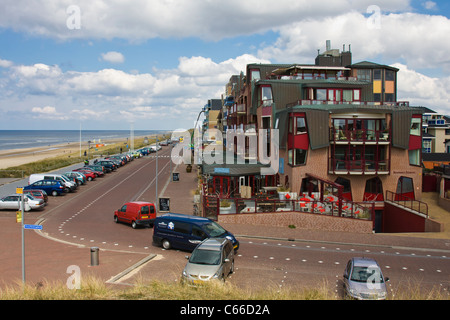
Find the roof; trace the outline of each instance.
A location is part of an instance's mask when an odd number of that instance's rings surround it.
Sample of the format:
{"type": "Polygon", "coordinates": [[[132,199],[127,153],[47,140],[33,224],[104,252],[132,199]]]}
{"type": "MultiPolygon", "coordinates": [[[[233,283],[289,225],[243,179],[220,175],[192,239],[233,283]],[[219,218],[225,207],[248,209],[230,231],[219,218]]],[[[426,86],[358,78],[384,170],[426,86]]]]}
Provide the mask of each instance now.
{"type": "Polygon", "coordinates": [[[432,161],[436,162],[445,161],[450,161],[450,153],[422,153],[422,161],[432,161]]]}
{"type": "Polygon", "coordinates": [[[395,71],[399,71],[399,69],[397,68],[386,65],[383,65],[372,62],[366,61],[363,61],[356,63],[349,66],[350,68],[363,69],[377,69],[381,68],[388,69],[395,71]]]}
{"type": "Polygon", "coordinates": [[[355,257],[354,256],[353,261],[355,266],[364,266],[368,267],[373,266],[378,266],[378,264],[375,260],[371,258],[355,257]]]}

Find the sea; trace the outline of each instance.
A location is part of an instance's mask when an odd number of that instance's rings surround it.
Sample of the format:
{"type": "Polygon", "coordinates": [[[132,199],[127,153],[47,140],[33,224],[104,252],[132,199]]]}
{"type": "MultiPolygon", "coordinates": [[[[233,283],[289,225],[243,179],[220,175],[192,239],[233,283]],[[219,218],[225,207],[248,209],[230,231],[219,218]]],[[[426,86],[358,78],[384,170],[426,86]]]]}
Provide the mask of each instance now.
{"type": "MultiPolygon", "coordinates": [[[[117,139],[124,139],[124,143],[130,138],[132,134],[130,130],[80,130],[54,130],[0,130],[0,150],[9,150],[27,148],[51,146],[61,144],[79,142],[81,137],[81,141],[84,142],[90,141],[99,143],[106,140],[117,139]]],[[[133,130],[133,137],[144,136],[148,136],[149,138],[156,134],[166,133],[169,131],[157,130],[133,130]]]]}

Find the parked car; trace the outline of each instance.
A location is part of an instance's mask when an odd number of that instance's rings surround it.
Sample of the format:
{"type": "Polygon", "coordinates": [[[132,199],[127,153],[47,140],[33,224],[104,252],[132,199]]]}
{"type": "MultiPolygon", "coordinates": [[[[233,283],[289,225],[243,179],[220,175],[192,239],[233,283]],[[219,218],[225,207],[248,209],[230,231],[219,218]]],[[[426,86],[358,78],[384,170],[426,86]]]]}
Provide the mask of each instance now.
{"type": "Polygon", "coordinates": [[[167,146],[168,145],[168,141],[166,140],[164,140],[159,143],[161,147],[162,146],[167,146]]]}
{"type": "Polygon", "coordinates": [[[153,242],[158,245],[160,245],[165,249],[176,248],[178,249],[192,251],[202,241],[207,238],[226,238],[232,241],[234,250],[237,251],[239,247],[239,243],[232,233],[228,232],[221,226],[215,222],[207,218],[183,214],[169,213],[158,217],[155,219],[154,224],[153,242]]]}
{"type": "Polygon", "coordinates": [[[234,255],[233,244],[229,239],[223,238],[207,238],[195,248],[190,257],[186,256],[188,261],[182,273],[182,281],[195,284],[201,283],[205,281],[216,280],[224,280],[230,274],[234,272],[234,255]]]}
{"type": "Polygon", "coordinates": [[[55,180],[41,180],[22,188],[25,190],[32,190],[36,189],[43,190],[48,194],[51,194],[52,196],[56,196],[65,194],[67,192],[67,188],[63,185],[61,181],[55,180]]]}
{"type": "Polygon", "coordinates": [[[150,153],[148,149],[149,148],[142,148],[135,151],[142,153],[140,154],[143,156],[145,156],[149,154],[150,153]]]}
{"type": "Polygon", "coordinates": [[[72,172],[67,172],[63,174],[65,176],[71,179],[74,179],[78,185],[84,185],[86,182],[87,181],[86,176],[79,172],[70,171],[72,172]]]}
{"type": "Polygon", "coordinates": [[[79,172],[85,176],[87,180],[87,181],[91,181],[95,179],[97,176],[93,171],[89,170],[84,170],[81,168],[73,170],[75,172],[79,172]]]}
{"type": "Polygon", "coordinates": [[[97,163],[97,165],[100,165],[104,167],[107,171],[109,170],[110,172],[116,170],[118,167],[113,161],[109,160],[99,160],[97,163]]]}
{"type": "Polygon", "coordinates": [[[81,172],[84,174],[84,172],[92,172],[95,176],[96,177],[100,177],[104,176],[104,172],[102,171],[97,171],[92,168],[88,167],[84,167],[76,169],[72,170],[74,171],[81,172]]]}
{"type": "Polygon", "coordinates": [[[381,269],[378,264],[374,259],[356,257],[349,260],[343,276],[343,283],[346,296],[352,298],[360,300],[384,300],[387,296],[387,291],[385,282],[389,280],[389,278],[384,278],[381,269]]]}
{"type": "Polygon", "coordinates": [[[67,191],[75,191],[77,188],[77,184],[72,180],[71,180],[63,175],[59,174],[47,173],[43,174],[31,174],[29,177],[29,184],[31,184],[37,181],[42,180],[57,180],[61,182],[67,189],[67,191]]]}
{"type": "Polygon", "coordinates": [[[161,146],[158,144],[156,145],[154,145],[150,147],[153,151],[154,152],[161,150],[161,146]]]}
{"type": "Polygon", "coordinates": [[[32,190],[23,190],[24,195],[25,194],[28,194],[32,196],[37,199],[41,199],[43,200],[45,205],[48,203],[48,197],[47,193],[43,190],[39,190],[39,189],[34,190],[30,189],[32,190]]]}
{"type": "MultiPolygon", "coordinates": [[[[17,194],[13,194],[15,195],[11,195],[1,198],[0,201],[0,209],[20,210],[22,207],[21,200],[21,196],[17,194]]],[[[28,211],[32,210],[41,209],[45,206],[44,200],[40,199],[37,199],[32,196],[28,194],[25,194],[24,203],[24,211],[28,211]]]]}
{"type": "Polygon", "coordinates": [[[126,203],[118,210],[114,212],[114,220],[116,223],[121,222],[127,223],[131,225],[133,229],[137,228],[139,226],[153,226],[154,220],[156,217],[156,213],[155,206],[153,203],[138,201],[134,202],[130,202],[126,203]]]}
{"type": "Polygon", "coordinates": [[[95,164],[91,164],[93,165],[87,165],[84,167],[89,168],[90,168],[94,170],[94,171],[106,173],[110,172],[110,170],[109,170],[103,166],[101,165],[95,164]]]}

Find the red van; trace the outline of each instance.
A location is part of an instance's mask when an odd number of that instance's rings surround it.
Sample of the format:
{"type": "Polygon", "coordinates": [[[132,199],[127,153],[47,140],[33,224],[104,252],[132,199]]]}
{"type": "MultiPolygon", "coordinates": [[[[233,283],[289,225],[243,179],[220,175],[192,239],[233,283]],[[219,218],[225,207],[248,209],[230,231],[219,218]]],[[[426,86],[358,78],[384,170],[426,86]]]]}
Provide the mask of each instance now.
{"type": "Polygon", "coordinates": [[[140,226],[145,226],[152,227],[156,216],[156,212],[155,205],[152,203],[140,201],[130,202],[126,203],[118,210],[114,212],[114,221],[117,223],[122,222],[130,224],[134,229],[140,226]]]}

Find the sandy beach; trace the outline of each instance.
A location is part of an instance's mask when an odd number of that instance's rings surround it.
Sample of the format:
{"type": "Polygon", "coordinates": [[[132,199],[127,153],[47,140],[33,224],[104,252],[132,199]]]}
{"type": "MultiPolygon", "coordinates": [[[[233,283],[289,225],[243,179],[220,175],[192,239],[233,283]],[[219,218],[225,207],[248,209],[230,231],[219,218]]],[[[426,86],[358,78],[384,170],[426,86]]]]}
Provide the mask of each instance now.
{"type": "MultiPolygon", "coordinates": [[[[80,156],[80,142],[75,142],[73,143],[68,143],[55,145],[51,145],[33,148],[0,150],[0,169],[4,169],[29,163],[42,160],[59,156],[70,155],[76,157],[80,156]]],[[[102,142],[106,145],[116,144],[125,140],[121,139],[114,139],[112,140],[106,140],[102,142]]],[[[84,152],[89,148],[86,142],[82,142],[81,147],[81,156],[84,156],[84,152]]],[[[135,141],[145,138],[143,137],[135,136],[135,141]]],[[[123,150],[125,151],[126,147],[124,144],[123,150]]],[[[91,152],[93,152],[92,145],[91,146],[91,152]]]]}

